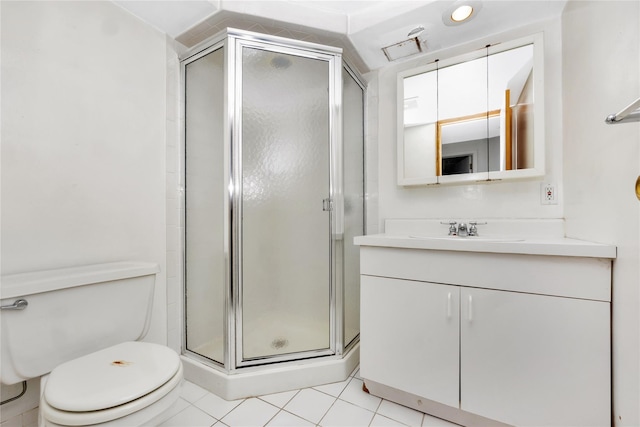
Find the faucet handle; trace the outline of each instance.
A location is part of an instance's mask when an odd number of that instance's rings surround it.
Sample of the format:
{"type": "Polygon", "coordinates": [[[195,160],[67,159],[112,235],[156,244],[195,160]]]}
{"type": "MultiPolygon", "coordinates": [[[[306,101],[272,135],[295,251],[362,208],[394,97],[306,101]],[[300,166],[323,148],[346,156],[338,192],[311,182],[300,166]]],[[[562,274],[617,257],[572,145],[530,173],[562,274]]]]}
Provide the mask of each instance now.
{"type": "Polygon", "coordinates": [[[449,221],[447,222],[439,222],[442,224],[449,225],[449,235],[455,235],[457,234],[457,230],[456,226],[457,222],[455,221],[449,221]]]}
{"type": "Polygon", "coordinates": [[[477,236],[477,225],[485,225],[488,223],[486,222],[481,222],[473,221],[469,221],[470,228],[469,229],[469,236],[477,236]]]}

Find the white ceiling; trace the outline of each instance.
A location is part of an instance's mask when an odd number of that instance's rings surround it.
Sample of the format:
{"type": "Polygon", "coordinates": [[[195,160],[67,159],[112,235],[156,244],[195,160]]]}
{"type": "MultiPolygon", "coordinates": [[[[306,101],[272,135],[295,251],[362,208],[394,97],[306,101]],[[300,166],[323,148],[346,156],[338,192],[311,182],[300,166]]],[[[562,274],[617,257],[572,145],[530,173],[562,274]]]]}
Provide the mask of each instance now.
{"type": "Polygon", "coordinates": [[[476,16],[466,24],[448,27],[443,21],[443,14],[461,0],[392,0],[382,1],[348,0],[344,1],[320,0],[181,0],[168,1],[148,0],[113,0],[119,5],[160,30],[175,38],[207,19],[207,25],[215,21],[215,15],[225,12],[260,17],[263,24],[265,19],[299,32],[322,30],[331,33],[339,39],[346,36],[368,70],[378,69],[389,63],[380,48],[406,40],[410,30],[420,25],[426,28],[421,37],[426,41],[426,52],[432,52],[538,21],[559,17],[567,0],[499,0],[471,1],[481,6],[476,16]]]}

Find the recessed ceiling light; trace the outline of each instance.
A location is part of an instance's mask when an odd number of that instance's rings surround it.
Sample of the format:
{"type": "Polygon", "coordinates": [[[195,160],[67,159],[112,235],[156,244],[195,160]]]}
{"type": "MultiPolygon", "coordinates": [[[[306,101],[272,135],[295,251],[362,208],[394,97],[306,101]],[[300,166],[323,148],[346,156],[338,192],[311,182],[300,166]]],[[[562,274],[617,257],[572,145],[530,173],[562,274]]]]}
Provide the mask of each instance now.
{"type": "Polygon", "coordinates": [[[473,11],[473,7],[465,4],[460,6],[454,10],[451,14],[451,20],[455,22],[461,22],[467,19],[472,15],[473,11]]]}
{"type": "Polygon", "coordinates": [[[482,8],[482,1],[476,0],[458,0],[445,9],[442,15],[442,20],[445,25],[450,26],[465,24],[476,17],[482,8]]]}

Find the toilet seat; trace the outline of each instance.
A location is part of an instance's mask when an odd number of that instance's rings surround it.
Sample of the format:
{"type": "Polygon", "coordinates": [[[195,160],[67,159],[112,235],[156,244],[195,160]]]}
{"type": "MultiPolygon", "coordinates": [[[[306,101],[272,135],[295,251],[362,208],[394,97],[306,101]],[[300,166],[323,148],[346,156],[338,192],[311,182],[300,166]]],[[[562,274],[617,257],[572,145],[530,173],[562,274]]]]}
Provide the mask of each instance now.
{"type": "Polygon", "coordinates": [[[177,354],[166,347],[150,343],[126,342],[68,362],[54,369],[49,376],[42,394],[41,403],[41,414],[45,419],[58,425],[73,426],[88,425],[108,422],[138,412],[160,400],[181,384],[183,376],[182,365],[177,354]]]}

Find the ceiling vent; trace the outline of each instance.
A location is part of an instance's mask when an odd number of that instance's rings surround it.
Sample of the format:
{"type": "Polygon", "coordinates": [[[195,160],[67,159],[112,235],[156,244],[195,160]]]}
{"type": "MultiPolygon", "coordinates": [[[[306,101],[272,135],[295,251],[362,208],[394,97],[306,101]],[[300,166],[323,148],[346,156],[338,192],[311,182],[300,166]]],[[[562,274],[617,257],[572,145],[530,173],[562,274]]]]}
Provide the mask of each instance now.
{"type": "Polygon", "coordinates": [[[418,37],[414,37],[398,43],[382,48],[382,49],[389,62],[402,58],[403,58],[417,54],[422,52],[423,50],[422,46],[423,42],[418,37]]]}

